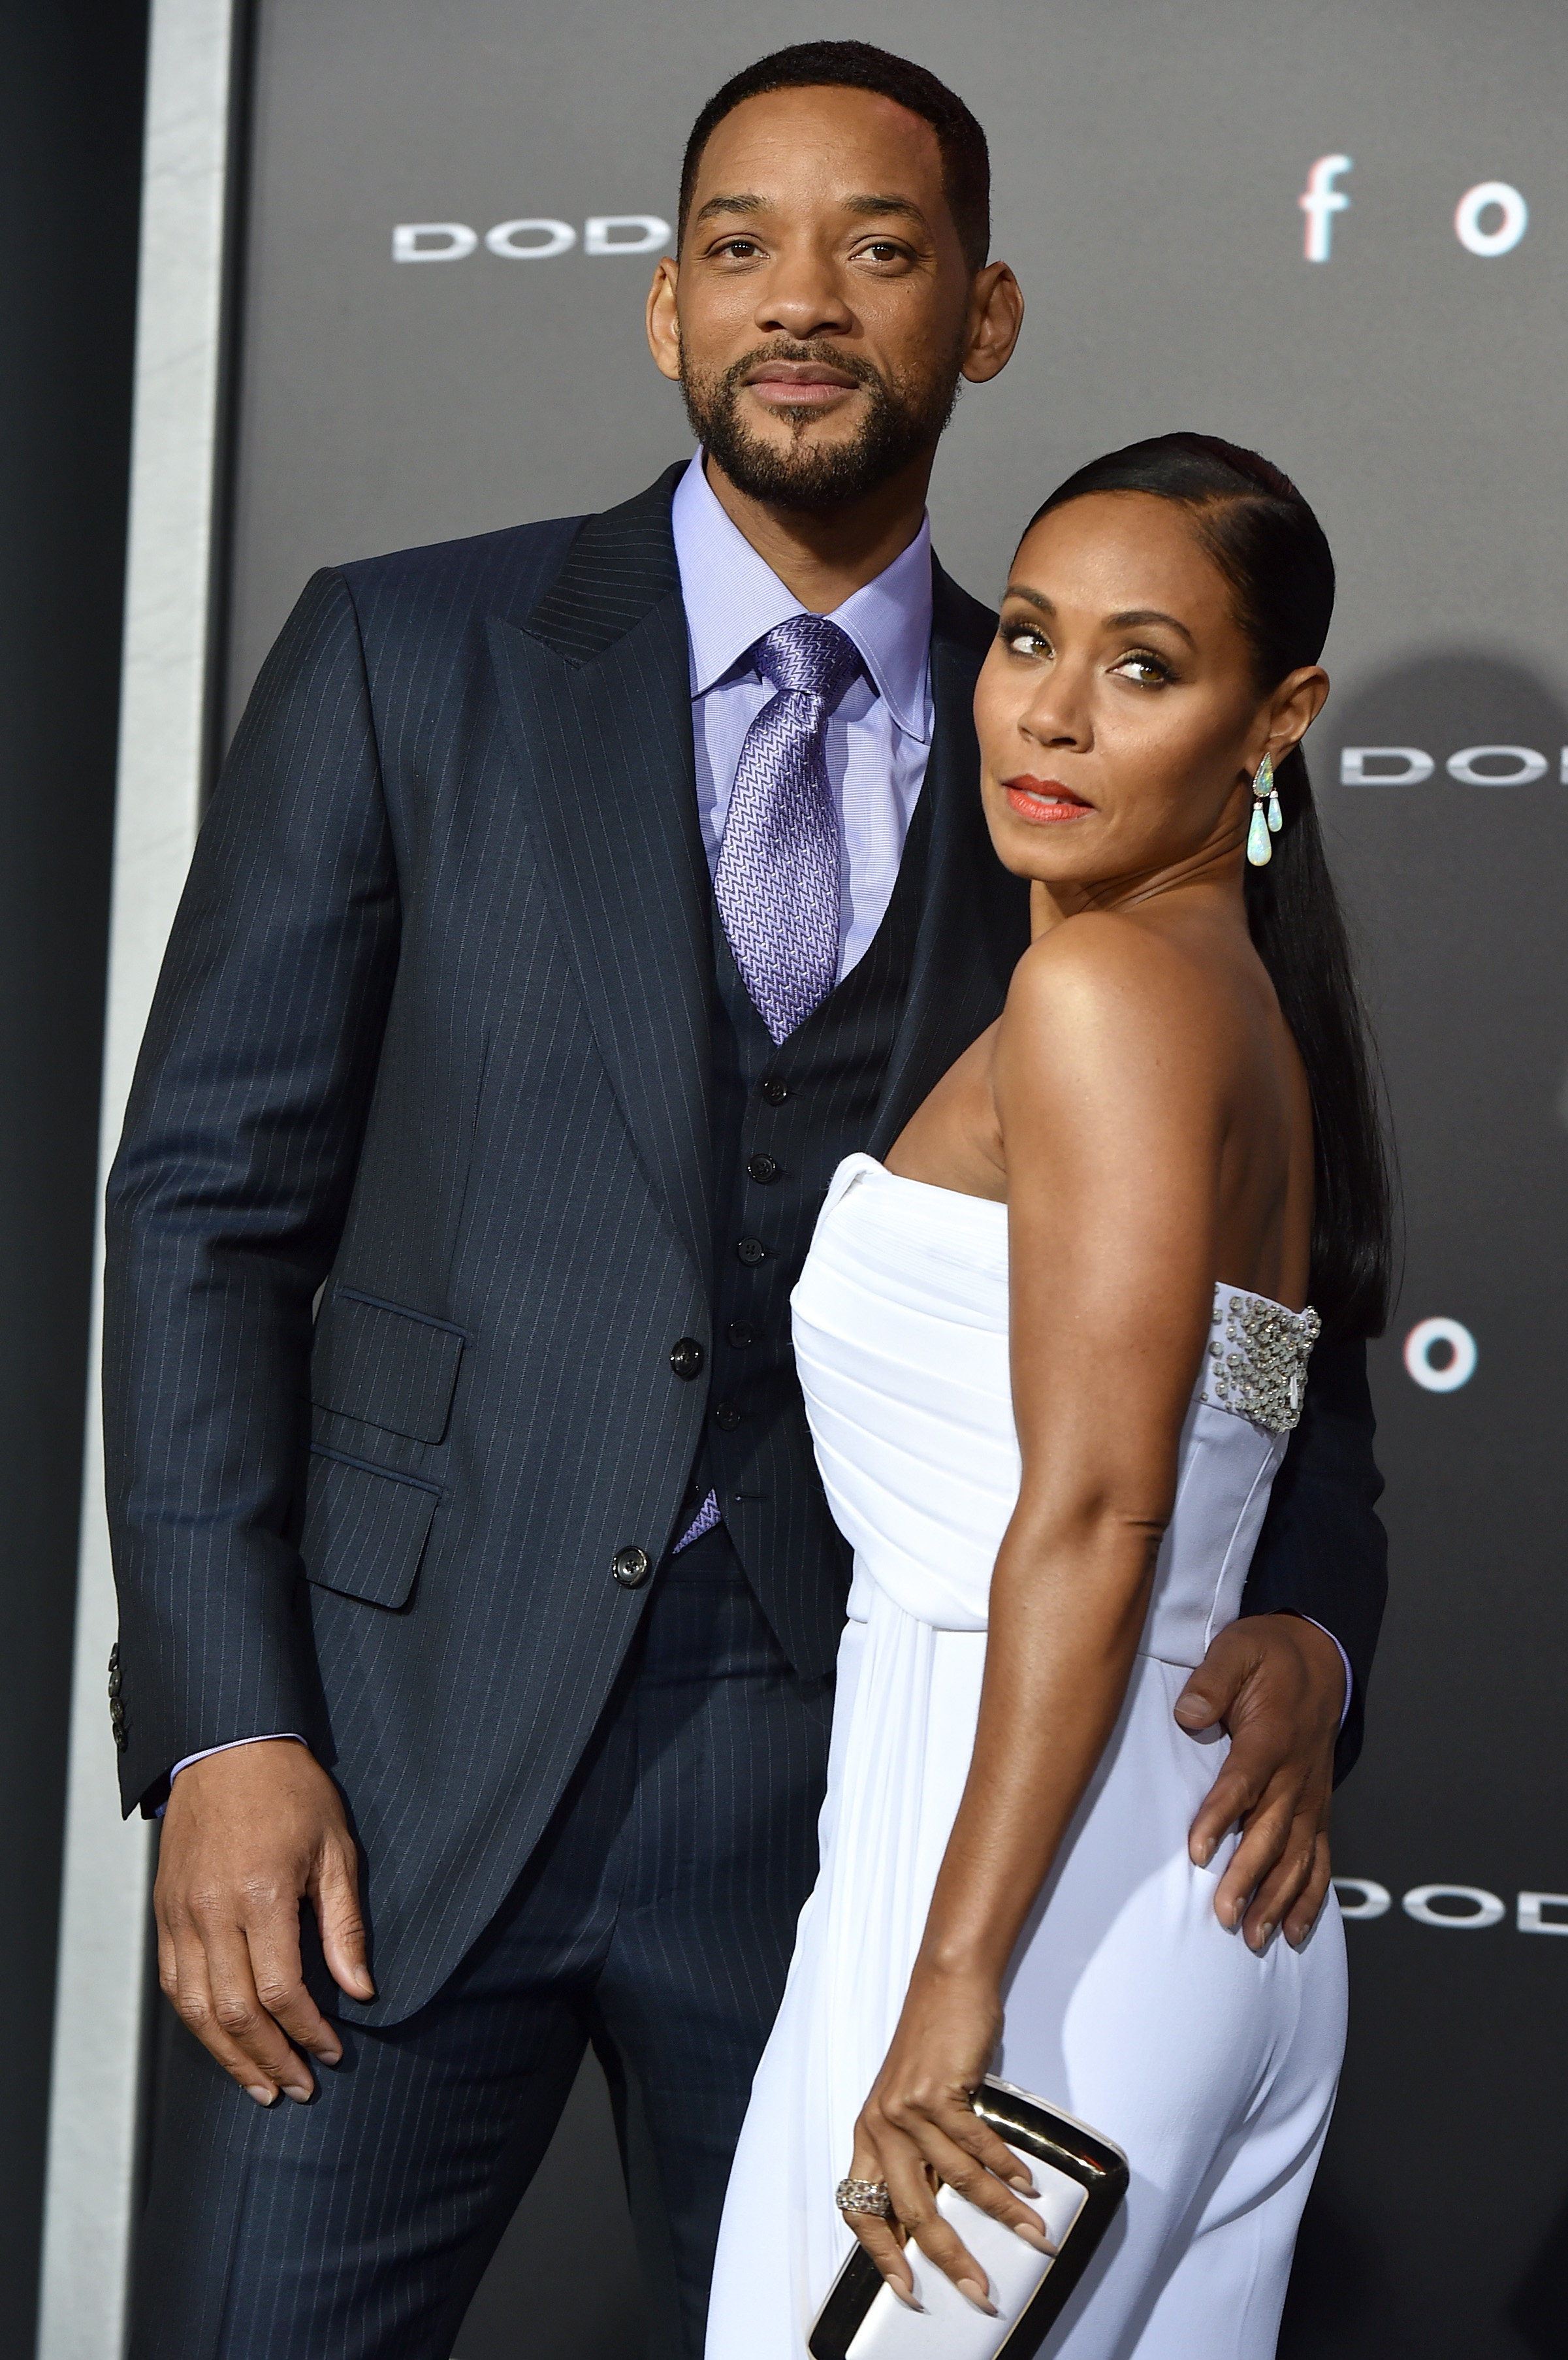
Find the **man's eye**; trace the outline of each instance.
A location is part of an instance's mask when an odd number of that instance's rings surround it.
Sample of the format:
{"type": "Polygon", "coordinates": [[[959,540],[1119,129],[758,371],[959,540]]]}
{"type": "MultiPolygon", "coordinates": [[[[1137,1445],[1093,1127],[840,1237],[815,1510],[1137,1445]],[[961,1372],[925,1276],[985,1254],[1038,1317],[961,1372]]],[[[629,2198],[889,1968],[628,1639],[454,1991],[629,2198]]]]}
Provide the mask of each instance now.
{"type": "Polygon", "coordinates": [[[717,250],[718,254],[730,256],[735,258],[750,258],[760,251],[755,241],[746,238],[735,238],[725,241],[717,250]]]}
{"type": "Polygon", "coordinates": [[[890,242],[877,241],[862,250],[868,257],[883,261],[899,259],[904,249],[890,242]]]}

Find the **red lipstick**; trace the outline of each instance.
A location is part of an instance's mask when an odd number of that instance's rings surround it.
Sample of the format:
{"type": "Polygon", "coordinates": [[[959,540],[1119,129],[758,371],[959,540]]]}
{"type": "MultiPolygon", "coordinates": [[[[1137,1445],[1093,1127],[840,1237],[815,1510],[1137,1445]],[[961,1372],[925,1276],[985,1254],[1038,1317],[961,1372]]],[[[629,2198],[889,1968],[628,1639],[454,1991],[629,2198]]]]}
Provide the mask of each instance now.
{"type": "Polygon", "coordinates": [[[1053,824],[1073,820],[1092,811],[1094,807],[1071,792],[1059,781],[1022,775],[1002,782],[1008,806],[1020,817],[1032,824],[1053,824]]]}

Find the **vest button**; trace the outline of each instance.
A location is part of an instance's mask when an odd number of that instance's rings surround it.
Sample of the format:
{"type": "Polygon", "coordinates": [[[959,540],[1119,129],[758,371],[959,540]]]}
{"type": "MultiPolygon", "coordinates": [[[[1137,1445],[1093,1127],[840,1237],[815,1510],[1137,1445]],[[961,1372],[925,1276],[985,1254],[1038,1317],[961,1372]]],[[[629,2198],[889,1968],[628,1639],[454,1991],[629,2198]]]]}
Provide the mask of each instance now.
{"type": "Polygon", "coordinates": [[[715,1406],[713,1412],[714,1422],[724,1432],[733,1432],[742,1421],[742,1413],[734,1404],[723,1402],[715,1406]]]}
{"type": "Polygon", "coordinates": [[[737,1320],[729,1323],[726,1330],[727,1339],[732,1348],[745,1350],[757,1341],[757,1332],[755,1327],[748,1322],[737,1320]]]}
{"type": "Polygon", "coordinates": [[[749,1267],[756,1267],[767,1259],[767,1249],[760,1240],[754,1237],[746,1236],[738,1240],[736,1251],[740,1262],[749,1267]]]}
{"type": "Polygon", "coordinates": [[[703,1348],[698,1340],[690,1337],[682,1337],[673,1346],[670,1354],[670,1364],[674,1373],[682,1380],[689,1381],[695,1379],[702,1371],[704,1361],[703,1348]]]}
{"type": "Polygon", "coordinates": [[[768,1185],[777,1180],[780,1173],[780,1167],[775,1159],[765,1153],[758,1153],[751,1155],[747,1160],[746,1169],[750,1179],[760,1185],[768,1185]]]}
{"type": "Polygon", "coordinates": [[[635,1589],[646,1581],[651,1569],[651,1560],[648,1552],[641,1547],[633,1546],[618,1549],[612,1561],[612,1572],[616,1582],[628,1589],[635,1589]]]}
{"type": "Polygon", "coordinates": [[[762,1096],[770,1104],[777,1105],[785,1101],[789,1094],[788,1087],[784,1081],[777,1077],[769,1077],[761,1084],[762,1096]]]}

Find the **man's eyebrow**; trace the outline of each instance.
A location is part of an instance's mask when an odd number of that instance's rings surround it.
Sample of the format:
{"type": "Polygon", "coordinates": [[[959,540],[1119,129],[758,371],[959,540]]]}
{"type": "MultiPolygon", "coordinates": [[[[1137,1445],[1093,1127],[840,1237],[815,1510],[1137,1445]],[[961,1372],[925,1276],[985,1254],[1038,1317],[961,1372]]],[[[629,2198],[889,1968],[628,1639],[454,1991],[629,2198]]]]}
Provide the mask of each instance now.
{"type": "MultiPolygon", "coordinates": [[[[870,192],[855,194],[844,200],[844,209],[855,215],[870,217],[898,216],[926,226],[924,214],[912,200],[894,195],[870,192]]],[[[768,210],[768,200],[757,193],[732,193],[712,197],[698,211],[693,219],[700,223],[723,214],[754,215],[768,210]]]]}
{"type": "Polygon", "coordinates": [[[896,215],[917,222],[925,227],[925,217],[920,207],[911,200],[889,194],[862,193],[848,197],[844,201],[846,211],[865,216],[896,215]]]}
{"type": "Polygon", "coordinates": [[[695,218],[698,223],[724,213],[755,214],[766,210],[766,200],[757,194],[735,193],[716,196],[706,202],[698,211],[695,218]]]}

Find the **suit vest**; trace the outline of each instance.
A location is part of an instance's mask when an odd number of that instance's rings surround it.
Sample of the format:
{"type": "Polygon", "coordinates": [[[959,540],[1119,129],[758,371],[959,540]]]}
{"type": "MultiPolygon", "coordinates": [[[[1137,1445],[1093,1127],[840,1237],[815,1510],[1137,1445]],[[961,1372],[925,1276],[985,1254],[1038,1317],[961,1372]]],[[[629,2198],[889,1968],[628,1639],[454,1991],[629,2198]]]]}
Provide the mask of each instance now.
{"type": "Polygon", "coordinates": [[[863,956],[804,1023],[776,1048],[739,975],[715,902],[713,906],[713,1348],[707,1424],[687,1503],[691,1510],[713,1488],[734,1546],[775,1635],[797,1669],[811,1676],[829,1669],[836,1655],[850,1571],[849,1549],[831,1520],[818,1480],[792,1349],[789,1303],[830,1179],[841,1160],[867,1144],[909,985],[924,891],[932,798],[922,792],[913,814],[893,893],[877,932],[863,956]]]}

